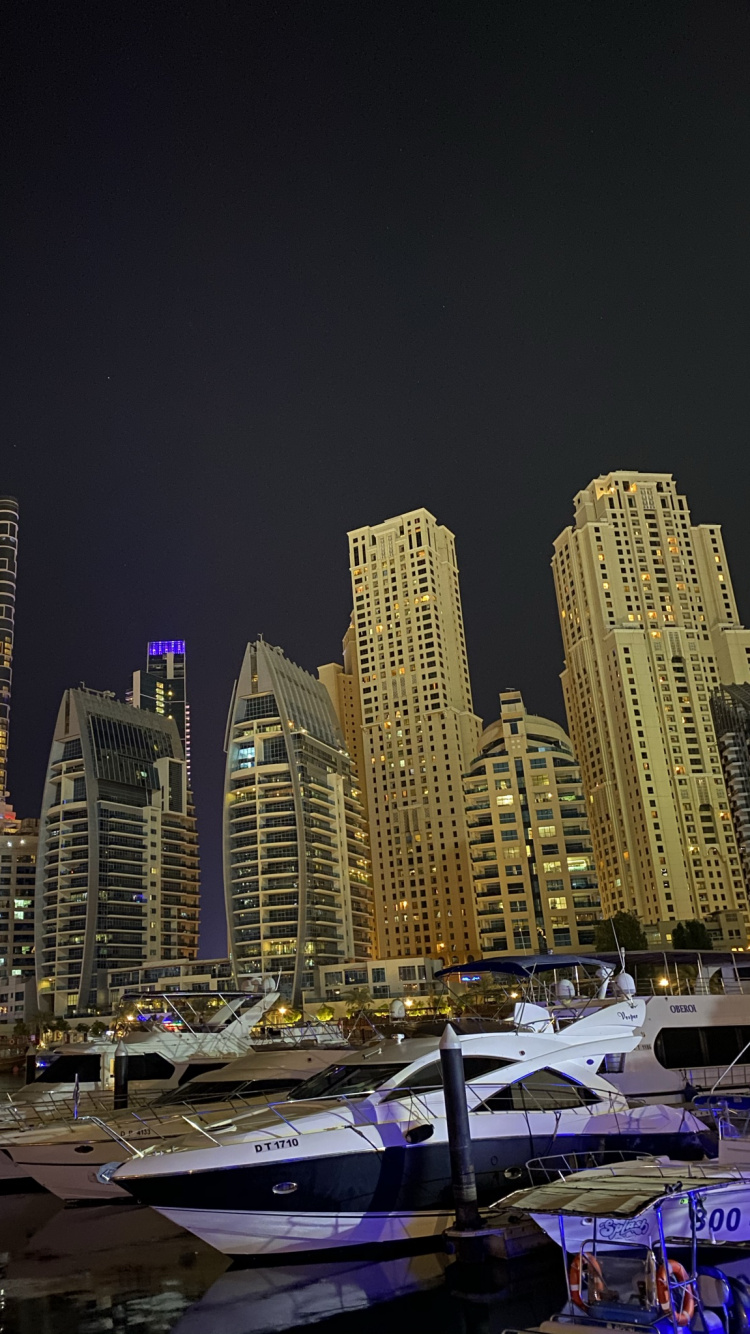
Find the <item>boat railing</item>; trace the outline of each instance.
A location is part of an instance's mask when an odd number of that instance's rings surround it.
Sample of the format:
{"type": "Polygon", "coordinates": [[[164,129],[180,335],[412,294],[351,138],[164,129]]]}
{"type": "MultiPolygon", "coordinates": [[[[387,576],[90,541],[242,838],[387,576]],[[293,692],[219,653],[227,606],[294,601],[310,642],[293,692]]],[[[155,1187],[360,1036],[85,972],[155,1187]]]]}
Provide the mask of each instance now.
{"type": "Polygon", "coordinates": [[[689,1067],[679,1068],[678,1072],[686,1082],[694,1088],[700,1088],[709,1089],[721,1096],[721,1089],[738,1088],[745,1088],[750,1089],[750,1065],[744,1062],[730,1065],[689,1067]]]}
{"type": "Polygon", "coordinates": [[[544,1185],[562,1179],[574,1173],[594,1168],[600,1169],[613,1168],[625,1162],[645,1162],[657,1164],[658,1160],[651,1155],[635,1151],[612,1150],[570,1152],[544,1156],[528,1160],[525,1165],[530,1185],[544,1185]]]}
{"type": "MultiPolygon", "coordinates": [[[[21,1130],[46,1127],[51,1124],[74,1120],[88,1113],[111,1115],[113,1110],[113,1095],[83,1092],[78,1095],[77,1103],[73,1095],[62,1099],[52,1093],[28,1102],[14,1102],[10,1100],[0,1107],[0,1129],[14,1125],[21,1130]]],[[[148,1107],[147,1099],[130,1094],[130,1106],[148,1107]]]]}

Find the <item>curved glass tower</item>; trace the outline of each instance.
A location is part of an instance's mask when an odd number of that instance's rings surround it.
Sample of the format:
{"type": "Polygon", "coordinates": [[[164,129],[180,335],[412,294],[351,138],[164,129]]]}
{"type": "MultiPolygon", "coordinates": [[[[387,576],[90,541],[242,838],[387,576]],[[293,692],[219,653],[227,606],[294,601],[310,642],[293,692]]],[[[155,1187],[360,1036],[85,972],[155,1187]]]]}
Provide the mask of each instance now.
{"type": "Polygon", "coordinates": [[[16,498],[0,495],[0,818],[3,814],[8,795],[8,776],[7,767],[14,631],[19,506],[16,498]]]}
{"type": "Polygon", "coordinates": [[[298,1004],[304,991],[314,985],[314,966],[372,957],[374,925],[367,826],[357,784],[356,773],[326,688],[308,672],[287,660],[281,649],[258,640],[248,645],[231,704],[228,723],[224,819],[224,877],[231,952],[237,980],[254,975],[281,976],[281,991],[298,1004]]]}
{"type": "Polygon", "coordinates": [[[106,978],[107,969],[133,967],[151,959],[192,959],[197,955],[199,867],[195,817],[189,805],[184,753],[175,720],[116,701],[112,695],[83,689],[65,691],[55,728],[43,797],[36,874],[36,971],[40,1002],[57,1014],[89,1014],[108,1002],[106,978]]]}

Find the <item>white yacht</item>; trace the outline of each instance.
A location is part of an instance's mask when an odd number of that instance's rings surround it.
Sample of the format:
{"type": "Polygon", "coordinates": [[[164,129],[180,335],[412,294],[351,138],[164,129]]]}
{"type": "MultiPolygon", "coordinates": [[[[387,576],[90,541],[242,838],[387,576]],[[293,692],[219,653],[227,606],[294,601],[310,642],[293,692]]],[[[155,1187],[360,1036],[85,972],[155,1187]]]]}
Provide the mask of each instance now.
{"type": "Polygon", "coordinates": [[[99,1170],[131,1146],[135,1155],[157,1145],[162,1146],[189,1130],[193,1113],[199,1112],[202,1126],[210,1127],[214,1112],[217,1120],[227,1119],[229,1103],[241,1110],[292,1095],[294,1088],[351,1050],[343,1041],[338,1050],[327,1044],[284,1046],[279,1049],[260,1047],[219,1068],[214,1067],[156,1098],[150,1105],[108,1114],[106,1124],[99,1118],[84,1118],[21,1131],[0,1132],[0,1181],[5,1160],[9,1165],[18,1191],[43,1188],[66,1202],[91,1202],[130,1198],[125,1191],[99,1170]]]}
{"type": "MultiPolygon", "coordinates": [[[[202,1128],[167,1148],[126,1162],[114,1172],[114,1180],[136,1198],[231,1256],[320,1251],[380,1242],[404,1242],[441,1233],[453,1214],[441,1066],[434,1038],[377,1043],[312,1078],[298,1092],[302,1100],[266,1108],[202,1128]]],[[[596,1072],[604,1056],[636,1047],[645,1010],[643,1002],[624,1002],[574,1023],[561,1032],[507,1032],[461,1037],[480,1205],[488,1204],[522,1183],[527,1160],[554,1152],[623,1149],[689,1158],[703,1156],[706,1129],[684,1109],[655,1105],[629,1109],[625,1098],[596,1072]]]]}
{"type": "MultiPolygon", "coordinates": [[[[141,1105],[165,1092],[172,1092],[202,1073],[216,1070],[249,1049],[251,1032],[278,998],[278,993],[269,989],[262,994],[238,993],[221,997],[225,1002],[200,1032],[194,1027],[170,1029],[168,1020],[126,1034],[123,1040],[128,1051],[129,1100],[141,1105]]],[[[111,1115],[113,1108],[114,1060],[118,1042],[110,1036],[84,1043],[61,1043],[37,1051],[34,1078],[0,1105],[0,1131],[16,1132],[70,1119],[79,1114],[111,1115]]],[[[0,1195],[30,1189],[28,1173],[19,1170],[6,1155],[0,1153],[0,1195]]],[[[179,1012],[178,998],[174,995],[150,1000],[173,1017],[179,1012]]],[[[182,1012],[188,1008],[183,1000],[182,1012]]]]}
{"type": "Polygon", "coordinates": [[[454,977],[464,983],[490,974],[508,979],[508,988],[522,990],[532,1002],[546,1007],[556,1028],[602,1008],[619,1004],[625,995],[646,1001],[641,1041],[632,1052],[612,1053],[602,1068],[608,1079],[628,1098],[680,1103],[701,1092],[750,1088],[750,995],[743,992],[744,981],[734,955],[715,951],[637,951],[617,956],[503,956],[471,965],[446,969],[439,976],[449,983],[454,977]]]}

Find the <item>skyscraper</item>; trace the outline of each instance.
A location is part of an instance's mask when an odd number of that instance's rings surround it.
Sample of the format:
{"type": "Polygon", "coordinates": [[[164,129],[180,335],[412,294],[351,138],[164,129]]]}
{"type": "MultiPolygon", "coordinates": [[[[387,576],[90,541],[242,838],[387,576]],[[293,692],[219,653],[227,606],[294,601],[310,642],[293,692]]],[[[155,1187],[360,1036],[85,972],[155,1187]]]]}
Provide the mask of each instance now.
{"type": "Polygon", "coordinates": [[[462,790],[462,774],[477,752],[481,722],[473,712],[453,534],[422,508],[375,525],[357,528],[349,534],[350,556],[363,734],[363,764],[371,832],[379,952],[387,956],[430,954],[459,962],[479,951],[462,790]]]}
{"type": "Polygon", "coordinates": [[[8,753],[14,635],[19,511],[18,502],[14,497],[0,496],[0,817],[14,818],[8,802],[8,753]]]}
{"type": "Polygon", "coordinates": [[[565,656],[562,680],[570,732],[583,774],[604,911],[632,908],[647,923],[691,918],[737,907],[747,914],[747,902],[710,706],[710,693],[722,682],[750,680],[750,634],[740,624],[718,525],[693,525],[685,497],[679,494],[671,474],[618,471],[598,478],[576,496],[574,525],[564,530],[555,543],[553,567],[565,656]]]}
{"type": "Polygon", "coordinates": [[[33,977],[35,971],[34,948],[34,900],[39,821],[35,819],[5,818],[0,831],[0,977],[7,975],[26,978],[33,977]]]}
{"type": "Polygon", "coordinates": [[[363,805],[365,815],[369,820],[364,775],[365,770],[363,740],[361,700],[360,700],[356,634],[353,623],[350,623],[343,640],[343,662],[327,664],[318,668],[319,679],[327,690],[345,740],[345,744],[354,765],[359,790],[358,794],[363,805]]]}
{"type": "Polygon", "coordinates": [[[92,1013],[103,1000],[106,970],[141,963],[150,958],[194,958],[197,953],[199,917],[199,881],[197,832],[188,805],[186,763],[175,720],[116,701],[112,695],[83,689],[65,691],[55,728],[43,797],[36,881],[36,969],[40,998],[58,1013],[92,1013]]]}
{"type": "Polygon", "coordinates": [[[750,885],[750,683],[725,685],[711,694],[711,708],[727,790],[728,800],[746,886],[750,885]]]}
{"type": "Polygon", "coordinates": [[[190,778],[190,708],[187,698],[186,663],[185,641],[181,640],[149,641],[147,648],[147,669],[134,671],[131,702],[136,706],[174,719],[183,745],[189,782],[190,778]]]}
{"type": "Polygon", "coordinates": [[[281,649],[259,640],[248,644],[232,700],[228,723],[224,823],[224,877],[231,952],[238,981],[253,975],[280,975],[282,991],[296,1004],[315,982],[314,966],[373,957],[373,915],[367,823],[357,792],[356,774],[326,688],[305,670],[286,659],[281,649]]]}
{"type": "Polygon", "coordinates": [[[558,723],[527,713],[519,691],[505,691],[500,694],[501,717],[484,730],[478,754],[465,777],[464,786],[481,949],[485,955],[513,952],[545,952],[549,949],[592,949],[596,922],[602,916],[584,793],[579,767],[569,738],[558,723]]]}

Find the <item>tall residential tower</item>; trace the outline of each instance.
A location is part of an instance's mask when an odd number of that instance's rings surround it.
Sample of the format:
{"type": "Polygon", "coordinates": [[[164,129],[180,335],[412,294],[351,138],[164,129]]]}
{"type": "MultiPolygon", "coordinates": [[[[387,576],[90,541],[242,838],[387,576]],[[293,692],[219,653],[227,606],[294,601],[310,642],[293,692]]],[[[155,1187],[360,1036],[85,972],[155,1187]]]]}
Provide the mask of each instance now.
{"type": "Polygon", "coordinates": [[[185,641],[181,640],[149,641],[147,648],[147,669],[134,672],[131,702],[136,706],[175,720],[184,750],[189,782],[190,778],[190,708],[187,698],[186,663],[185,641]]]}
{"type": "Polygon", "coordinates": [[[565,654],[562,681],[571,737],[583,772],[604,914],[633,909],[646,923],[700,917],[723,909],[748,908],[710,705],[710,694],[721,683],[750,680],[750,634],[740,624],[718,525],[693,525],[685,497],[679,494],[671,474],[618,471],[596,479],[575,497],[575,521],[556,540],[553,567],[565,654]]]}
{"type": "Polygon", "coordinates": [[[0,496],[0,818],[13,818],[13,813],[8,803],[8,752],[15,614],[19,509],[17,499],[7,496],[0,496]]]}
{"type": "Polygon", "coordinates": [[[297,1004],[315,984],[315,965],[373,958],[373,919],[368,834],[355,771],[328,693],[320,681],[286,658],[281,649],[259,640],[248,644],[231,703],[228,723],[224,823],[224,877],[231,953],[238,982],[254,975],[280,976],[281,990],[297,1004]]]}
{"type": "Polygon", "coordinates": [[[106,970],[158,959],[196,958],[199,920],[199,874],[196,822],[188,806],[186,764],[175,720],[116,701],[112,695],[83,689],[65,691],[55,728],[43,798],[36,880],[36,969],[40,1000],[58,1013],[91,1013],[106,1000],[106,970]]]}
{"type": "Polygon", "coordinates": [[[501,717],[483,732],[479,752],[464,780],[467,816],[481,946],[484,955],[565,949],[584,950],[593,948],[596,921],[602,916],[584,792],[579,768],[570,740],[559,723],[527,713],[519,691],[506,691],[500,694],[501,717]]]}
{"type": "Polygon", "coordinates": [[[380,954],[390,957],[428,954],[459,962],[479,952],[462,789],[462,775],[477,752],[481,723],[473,712],[454,538],[427,510],[419,509],[373,526],[358,527],[349,534],[357,663],[363,733],[363,765],[372,840],[375,899],[380,954]]]}

